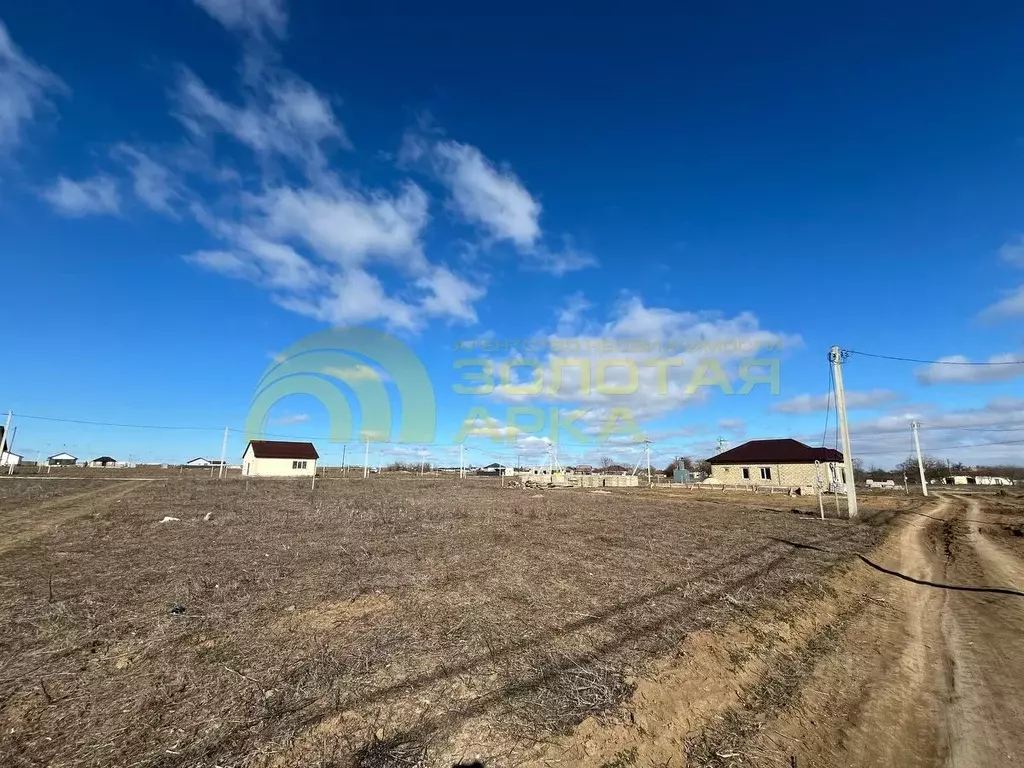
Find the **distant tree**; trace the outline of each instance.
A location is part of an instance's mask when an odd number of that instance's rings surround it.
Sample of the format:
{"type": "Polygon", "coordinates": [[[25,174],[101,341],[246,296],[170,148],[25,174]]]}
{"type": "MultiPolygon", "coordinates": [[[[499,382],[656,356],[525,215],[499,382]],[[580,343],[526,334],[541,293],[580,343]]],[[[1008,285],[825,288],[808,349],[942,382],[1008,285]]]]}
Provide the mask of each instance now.
{"type": "Polygon", "coordinates": [[[612,459],[608,457],[602,457],[599,462],[599,466],[601,469],[605,469],[613,465],[614,463],[612,459]]]}
{"type": "MultiPolygon", "coordinates": [[[[949,472],[946,461],[927,455],[922,455],[922,461],[926,480],[937,479],[947,476],[949,472]]],[[[906,475],[909,484],[920,484],[920,474],[916,454],[908,457],[896,466],[896,470],[902,475],[906,475]]]]}

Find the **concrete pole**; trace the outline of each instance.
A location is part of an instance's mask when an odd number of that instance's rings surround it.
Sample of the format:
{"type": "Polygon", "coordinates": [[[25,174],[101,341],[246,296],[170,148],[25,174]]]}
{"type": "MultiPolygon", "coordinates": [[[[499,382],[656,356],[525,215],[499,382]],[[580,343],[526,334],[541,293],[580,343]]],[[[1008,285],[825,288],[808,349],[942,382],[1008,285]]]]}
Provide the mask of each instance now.
{"type": "Polygon", "coordinates": [[[365,443],[364,466],[364,472],[363,476],[365,480],[368,476],[368,467],[369,445],[369,439],[367,438],[365,443]]]}
{"type": "Polygon", "coordinates": [[[650,458],[650,441],[645,440],[645,451],[647,470],[647,476],[649,488],[653,486],[652,478],[650,458]]]}
{"type": "Polygon", "coordinates": [[[343,444],[342,460],[341,471],[343,476],[345,475],[346,463],[346,454],[347,444],[343,444]]]}
{"type": "Polygon", "coordinates": [[[15,427],[13,432],[10,436],[5,433],[4,438],[7,442],[8,464],[8,475],[13,475],[14,473],[15,466],[13,462],[13,452],[14,438],[16,437],[17,427],[15,427]]]}
{"type": "Polygon", "coordinates": [[[465,477],[464,468],[464,444],[460,442],[460,472],[459,476],[461,480],[465,477]]]}
{"type": "Polygon", "coordinates": [[[919,426],[919,422],[914,419],[911,424],[919,469],[923,496],[928,497],[928,491],[920,445],[918,432],[919,426]]]}
{"type": "Polygon", "coordinates": [[[816,459],[815,464],[816,475],[817,493],[818,497],[820,518],[823,520],[825,519],[823,502],[823,486],[820,469],[820,461],[816,459]]]}
{"type": "Polygon", "coordinates": [[[847,419],[844,387],[841,368],[845,353],[837,346],[833,346],[830,351],[830,355],[836,391],[836,405],[842,445],[843,450],[848,504],[847,515],[850,519],[857,518],[858,510],[852,452],[847,419]]]}
{"type": "Polygon", "coordinates": [[[224,474],[225,469],[227,445],[229,434],[229,428],[225,427],[222,443],[222,449],[221,454],[220,467],[218,475],[218,479],[222,479],[224,474]]]}
{"type": "Polygon", "coordinates": [[[0,438],[0,459],[6,447],[7,454],[10,454],[10,444],[11,442],[10,427],[13,415],[12,411],[9,410],[7,416],[2,438],[0,438]]]}

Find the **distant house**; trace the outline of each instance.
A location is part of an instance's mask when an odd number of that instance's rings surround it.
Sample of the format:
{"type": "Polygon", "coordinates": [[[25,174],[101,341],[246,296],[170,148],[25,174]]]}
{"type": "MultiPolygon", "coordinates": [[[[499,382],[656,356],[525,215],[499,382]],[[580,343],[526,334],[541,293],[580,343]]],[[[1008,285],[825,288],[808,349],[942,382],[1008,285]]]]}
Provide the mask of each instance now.
{"type": "Polygon", "coordinates": [[[958,475],[944,478],[944,484],[957,485],[974,485],[997,486],[1013,486],[1013,481],[1008,478],[1003,477],[981,476],[968,476],[958,475]]]}
{"type": "Polygon", "coordinates": [[[682,467],[674,467],[672,474],[672,482],[677,483],[699,483],[703,481],[706,476],[703,472],[696,470],[689,470],[682,467]]]}
{"type": "Polygon", "coordinates": [[[12,452],[9,446],[4,426],[0,426],[0,466],[11,466],[21,464],[22,456],[12,452]]]}
{"type": "Polygon", "coordinates": [[[712,468],[711,479],[727,485],[745,485],[763,487],[779,487],[800,488],[802,492],[816,493],[819,483],[819,472],[821,485],[824,490],[834,489],[847,483],[843,455],[834,449],[812,447],[793,439],[770,439],[750,441],[707,459],[712,468]],[[815,461],[820,463],[816,469],[815,461]]]}
{"type": "Polygon", "coordinates": [[[625,474],[630,472],[630,469],[621,465],[612,464],[603,467],[599,470],[601,474],[625,474]]]}
{"type": "Polygon", "coordinates": [[[67,452],[62,452],[55,455],[48,457],[47,462],[48,466],[76,466],[78,458],[67,452]]]}
{"type": "Polygon", "coordinates": [[[594,466],[586,464],[582,464],[577,466],[572,470],[577,474],[592,474],[594,471],[594,466]]]}
{"type": "Polygon", "coordinates": [[[185,463],[183,466],[187,468],[202,468],[219,467],[225,463],[218,459],[208,459],[201,457],[197,457],[185,463]]]}
{"type": "Polygon", "coordinates": [[[89,462],[89,467],[114,467],[117,463],[115,459],[109,456],[102,456],[96,458],[89,462]]]}
{"type": "Polygon", "coordinates": [[[485,466],[478,470],[478,474],[503,474],[508,472],[508,468],[499,463],[496,462],[485,466]]]}
{"type": "Polygon", "coordinates": [[[311,476],[315,474],[318,454],[313,444],[308,442],[273,441],[267,440],[251,440],[243,453],[243,476],[274,476],[278,477],[297,476],[311,476]]]}
{"type": "Polygon", "coordinates": [[[896,488],[895,480],[890,479],[882,480],[867,479],[865,485],[869,488],[875,488],[892,489],[896,488]]]}
{"type": "Polygon", "coordinates": [[[1009,478],[988,476],[978,476],[975,478],[977,485],[1006,486],[1010,486],[1014,484],[1009,478]]]}

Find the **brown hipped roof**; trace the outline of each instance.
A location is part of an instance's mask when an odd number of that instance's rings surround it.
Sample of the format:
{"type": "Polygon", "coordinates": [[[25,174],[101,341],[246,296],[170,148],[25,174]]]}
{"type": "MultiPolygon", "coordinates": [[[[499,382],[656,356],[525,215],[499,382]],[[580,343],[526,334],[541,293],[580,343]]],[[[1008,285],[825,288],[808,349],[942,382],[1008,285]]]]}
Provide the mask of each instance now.
{"type": "Polygon", "coordinates": [[[823,462],[843,462],[843,456],[840,452],[829,448],[813,448],[794,439],[768,439],[750,441],[708,459],[711,465],[772,463],[784,464],[812,463],[817,460],[823,462]]]}
{"type": "Polygon", "coordinates": [[[251,446],[253,450],[253,455],[257,458],[288,459],[319,459],[318,454],[313,444],[309,442],[276,441],[264,440],[251,440],[247,447],[251,446]]]}

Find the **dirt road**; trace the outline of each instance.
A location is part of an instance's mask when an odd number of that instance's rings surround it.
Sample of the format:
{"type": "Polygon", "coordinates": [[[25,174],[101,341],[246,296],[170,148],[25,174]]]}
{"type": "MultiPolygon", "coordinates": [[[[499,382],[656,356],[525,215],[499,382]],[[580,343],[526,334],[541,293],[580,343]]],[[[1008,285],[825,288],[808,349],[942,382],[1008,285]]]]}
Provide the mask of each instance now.
{"type": "MultiPolygon", "coordinates": [[[[777,727],[788,743],[789,761],[796,756],[798,764],[846,766],[955,766],[959,768],[1024,765],[1024,596],[948,587],[991,587],[1024,590],[1024,547],[1004,518],[1006,509],[995,500],[948,496],[907,523],[896,541],[877,557],[877,565],[932,585],[920,584],[878,571],[864,587],[873,592],[873,601],[837,643],[835,652],[821,660],[794,708],[779,718],[777,727]]],[[[1019,524],[1024,507],[1017,506],[1011,515],[1019,524]]]]}
{"type": "MultiPolygon", "coordinates": [[[[553,757],[566,765],[702,766],[708,768],[824,766],[849,768],[867,766],[986,768],[1024,765],[1024,510],[1021,498],[947,495],[907,516],[885,545],[835,579],[828,596],[738,621],[729,632],[694,635],[655,677],[641,682],[625,723],[610,728],[589,721],[558,749],[545,752],[535,765],[546,765],[553,757]],[[1011,595],[988,587],[1020,591],[1011,595]]],[[[797,552],[815,547],[807,540],[790,542],[797,552]]]]}
{"type": "Polygon", "coordinates": [[[150,481],[146,480],[113,481],[99,487],[66,494],[41,502],[10,502],[0,515],[0,556],[25,542],[43,535],[62,523],[107,509],[129,493],[150,481]]]}

